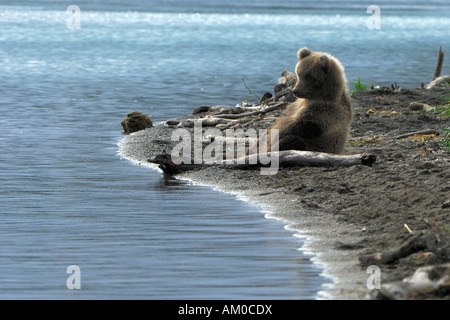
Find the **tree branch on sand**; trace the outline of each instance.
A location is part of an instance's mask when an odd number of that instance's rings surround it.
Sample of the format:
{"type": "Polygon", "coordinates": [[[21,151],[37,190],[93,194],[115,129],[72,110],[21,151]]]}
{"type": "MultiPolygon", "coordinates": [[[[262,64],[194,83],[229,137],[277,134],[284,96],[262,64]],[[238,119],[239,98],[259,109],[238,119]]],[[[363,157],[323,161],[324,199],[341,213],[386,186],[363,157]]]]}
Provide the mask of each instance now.
{"type": "Polygon", "coordinates": [[[249,88],[245,82],[245,76],[241,78],[244,85],[251,95],[255,96],[258,100],[259,102],[261,99],[261,98],[252,92],[249,88]]]}
{"type": "Polygon", "coordinates": [[[412,236],[412,238],[405,242],[400,247],[391,249],[384,252],[380,252],[372,254],[359,256],[359,260],[362,266],[386,264],[392,264],[400,259],[408,256],[413,253],[420,251],[428,251],[432,252],[444,260],[448,261],[450,258],[450,243],[448,238],[444,232],[438,229],[432,232],[422,233],[412,236]]]}
{"type": "Polygon", "coordinates": [[[429,129],[430,130],[425,130],[413,132],[408,133],[392,137],[388,138],[385,139],[387,140],[397,140],[409,137],[416,135],[429,135],[438,134],[437,130],[429,129]]]}
{"type": "MultiPolygon", "coordinates": [[[[376,156],[368,154],[344,155],[308,151],[286,150],[287,151],[269,152],[263,155],[264,159],[270,158],[271,159],[277,158],[279,166],[283,167],[302,166],[341,166],[346,167],[356,165],[364,165],[371,166],[376,160],[376,156]]],[[[234,169],[240,169],[255,168],[267,166],[267,163],[262,163],[260,154],[255,153],[250,155],[229,160],[201,161],[201,164],[194,161],[187,161],[188,163],[175,164],[167,153],[159,155],[147,160],[151,163],[158,164],[160,169],[167,174],[177,174],[186,171],[208,167],[218,167],[234,169]]]]}

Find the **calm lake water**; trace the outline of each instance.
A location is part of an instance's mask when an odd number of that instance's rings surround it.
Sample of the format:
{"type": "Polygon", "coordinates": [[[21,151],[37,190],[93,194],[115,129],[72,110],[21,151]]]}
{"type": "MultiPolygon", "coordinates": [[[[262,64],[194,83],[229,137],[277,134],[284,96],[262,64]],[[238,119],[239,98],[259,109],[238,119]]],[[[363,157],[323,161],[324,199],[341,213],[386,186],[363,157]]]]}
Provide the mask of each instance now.
{"type": "MultiPolygon", "coordinates": [[[[303,243],[279,221],[266,219],[262,210],[228,195],[210,189],[164,178],[159,172],[135,165],[117,154],[122,135],[120,123],[130,111],[137,110],[150,114],[155,122],[186,115],[200,105],[233,105],[251,97],[241,79],[258,95],[273,89],[281,72],[295,68],[297,49],[306,45],[314,50],[330,52],[344,63],[349,81],[360,79],[368,84],[390,85],[393,81],[404,87],[418,86],[432,78],[439,46],[448,51],[450,20],[449,2],[381,1],[381,30],[369,30],[366,26],[368,1],[285,1],[281,4],[266,0],[250,1],[188,1],[73,1],[80,7],[81,29],[67,29],[67,1],[0,1],[0,197],[0,299],[314,299],[330,280],[320,275],[323,269],[310,261],[311,256],[299,250],[303,243]],[[81,290],[67,290],[68,265],[79,265],[81,272],[81,290]]],[[[446,60],[444,70],[450,69],[446,60]]]]}

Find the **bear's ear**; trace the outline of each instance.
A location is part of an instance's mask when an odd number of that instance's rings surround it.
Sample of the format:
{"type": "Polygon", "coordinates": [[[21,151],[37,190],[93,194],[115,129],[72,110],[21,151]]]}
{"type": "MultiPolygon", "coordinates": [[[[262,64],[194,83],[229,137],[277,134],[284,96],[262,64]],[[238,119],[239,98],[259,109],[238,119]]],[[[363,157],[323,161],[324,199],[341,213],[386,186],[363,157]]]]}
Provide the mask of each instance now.
{"type": "Polygon", "coordinates": [[[325,55],[321,55],[319,59],[321,60],[319,60],[320,62],[320,66],[326,71],[328,70],[330,66],[330,62],[329,58],[325,55]]]}
{"type": "Polygon", "coordinates": [[[311,50],[309,48],[305,47],[301,49],[300,49],[297,54],[299,59],[300,60],[305,57],[309,56],[311,54],[311,50]]]}

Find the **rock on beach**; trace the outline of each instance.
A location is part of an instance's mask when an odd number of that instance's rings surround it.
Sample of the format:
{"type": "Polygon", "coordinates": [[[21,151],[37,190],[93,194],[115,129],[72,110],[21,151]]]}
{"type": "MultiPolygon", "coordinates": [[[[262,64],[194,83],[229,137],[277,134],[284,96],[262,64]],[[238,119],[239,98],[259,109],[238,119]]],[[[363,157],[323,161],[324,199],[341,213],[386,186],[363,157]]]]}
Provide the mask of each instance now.
{"type": "Polygon", "coordinates": [[[121,122],[124,134],[128,134],[133,133],[153,126],[153,124],[149,116],[148,115],[137,111],[133,111],[126,116],[128,117],[121,122]]]}

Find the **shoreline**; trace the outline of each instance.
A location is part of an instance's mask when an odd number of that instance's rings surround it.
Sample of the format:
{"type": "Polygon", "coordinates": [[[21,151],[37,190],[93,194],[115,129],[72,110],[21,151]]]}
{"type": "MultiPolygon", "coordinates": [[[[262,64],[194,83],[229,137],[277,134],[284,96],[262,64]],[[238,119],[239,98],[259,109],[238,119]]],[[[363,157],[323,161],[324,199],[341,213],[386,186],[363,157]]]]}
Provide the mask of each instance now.
{"type": "MultiPolygon", "coordinates": [[[[291,236],[299,239],[301,245],[296,249],[311,257],[307,257],[315,267],[321,270],[320,276],[323,277],[324,281],[323,287],[332,288],[336,285],[336,281],[341,275],[329,272],[330,268],[328,268],[326,262],[321,260],[320,257],[321,252],[315,251],[321,248],[316,248],[313,244],[320,240],[313,234],[305,230],[301,230],[295,227],[296,223],[279,214],[274,213],[278,208],[271,199],[263,203],[258,201],[258,197],[254,195],[250,195],[244,192],[236,190],[231,184],[221,184],[216,181],[209,181],[207,182],[201,179],[192,180],[191,176],[187,177],[183,175],[176,178],[200,186],[208,187],[215,191],[230,194],[236,197],[237,200],[246,202],[261,212],[265,219],[275,220],[282,224],[284,229],[291,233],[291,236]]],[[[334,298],[331,290],[319,289],[316,293],[317,298],[314,300],[322,300],[334,298]]]]}
{"type": "MultiPolygon", "coordinates": [[[[344,225],[336,224],[334,220],[313,210],[296,216],[299,210],[295,208],[297,197],[291,194],[284,194],[284,199],[280,199],[278,190],[266,188],[256,189],[250,192],[245,192],[241,189],[249,190],[252,179],[240,179],[246,181],[237,184],[232,179],[218,178],[203,179],[204,171],[185,173],[175,177],[179,179],[192,181],[196,184],[213,188],[215,190],[235,195],[238,199],[242,199],[248,203],[257,207],[263,212],[266,219],[275,219],[281,221],[285,228],[291,232],[293,237],[301,237],[302,246],[298,250],[309,252],[314,256],[310,259],[313,264],[318,264],[323,271],[320,275],[331,282],[325,284],[328,289],[317,291],[318,299],[364,299],[368,293],[365,286],[367,275],[361,269],[358,263],[358,251],[348,251],[350,252],[329,250],[334,244],[337,234],[347,234],[352,231],[344,225]],[[334,224],[334,231],[331,235],[325,227],[330,224],[334,224]],[[362,287],[349,291],[348,287],[354,287],[355,284],[362,287]],[[313,214],[309,219],[306,214],[313,214]]],[[[211,177],[217,173],[211,172],[211,177]]]]}
{"type": "MultiPolygon", "coordinates": [[[[333,283],[321,295],[330,299],[341,299],[396,298],[391,285],[411,276],[420,267],[437,265],[450,262],[429,250],[421,250],[387,263],[379,261],[381,289],[367,289],[367,266],[360,263],[363,256],[393,250],[425,232],[431,232],[436,226],[448,233],[450,218],[450,156],[440,143],[442,129],[450,128],[450,117],[440,117],[431,112],[417,112],[411,108],[413,102],[431,105],[442,105],[442,95],[449,94],[444,87],[432,89],[376,89],[353,93],[352,100],[355,116],[351,129],[351,136],[343,154],[371,153],[377,155],[377,162],[372,166],[357,165],[349,167],[280,167],[276,175],[270,176],[260,175],[259,169],[238,170],[220,167],[204,167],[174,175],[177,179],[193,181],[198,184],[212,187],[220,191],[239,195],[250,203],[268,207],[272,218],[287,221],[287,229],[314,240],[305,242],[304,250],[313,252],[316,256],[312,260],[325,266],[324,276],[333,279],[333,283]],[[432,129],[435,133],[401,137],[406,133],[432,129]]],[[[178,119],[171,125],[158,125],[126,136],[122,141],[123,156],[135,159],[135,163],[147,164],[148,159],[171,150],[174,145],[170,135],[177,127],[190,128],[189,119],[215,115],[220,108],[206,108],[194,111],[193,115],[178,119]]],[[[280,114],[278,109],[245,123],[238,121],[240,126],[246,128],[256,127],[263,128],[280,114]]],[[[441,298],[438,293],[428,293],[424,297],[428,299],[441,298]]],[[[217,122],[214,127],[223,129],[227,126],[217,122]]],[[[404,294],[406,299],[417,296],[404,294]]],[[[233,113],[238,106],[230,109],[233,113]]]]}
{"type": "MultiPolygon", "coordinates": [[[[321,215],[319,220],[318,211],[309,219],[302,220],[306,216],[298,217],[291,214],[299,210],[294,208],[297,197],[292,194],[284,194],[285,198],[283,202],[292,205],[281,205],[278,195],[280,191],[276,189],[262,188],[249,191],[252,183],[252,178],[240,178],[237,185],[235,180],[225,178],[228,172],[222,172],[219,176],[215,168],[208,168],[198,171],[191,171],[172,176],[177,179],[201,186],[208,187],[216,191],[230,194],[241,200],[246,202],[255,207],[263,214],[265,219],[274,219],[280,221],[286,229],[292,232],[292,237],[301,237],[302,246],[297,250],[309,252],[314,256],[310,259],[313,264],[319,264],[318,268],[322,269],[321,276],[330,281],[324,285],[329,289],[317,291],[317,300],[324,299],[364,299],[368,292],[364,289],[350,292],[346,289],[356,283],[366,283],[365,274],[357,264],[357,255],[352,252],[327,252],[336,240],[335,236],[331,236],[324,226],[335,223],[335,233],[345,233],[349,231],[344,225],[341,231],[339,224],[336,225],[334,219],[321,215]],[[318,232],[322,229],[326,232],[318,232]]],[[[154,136],[153,127],[135,133],[122,139],[119,145],[121,156],[136,165],[164,173],[155,165],[145,161],[147,157],[144,141],[154,136]]],[[[259,168],[252,173],[259,176],[259,168]]],[[[164,126],[161,124],[156,126],[164,130],[164,126]]]]}
{"type": "MultiPolygon", "coordinates": [[[[307,257],[315,267],[316,266],[321,272],[320,276],[324,277],[326,282],[323,286],[329,288],[335,286],[336,276],[331,273],[327,273],[326,263],[320,260],[316,248],[310,245],[318,241],[315,237],[304,230],[300,230],[295,227],[295,223],[275,213],[276,205],[269,199],[263,203],[258,201],[258,196],[243,192],[237,188],[233,188],[233,183],[229,184],[221,184],[217,179],[203,179],[200,174],[198,175],[190,171],[191,174],[185,174],[173,176],[173,178],[194,185],[209,188],[216,192],[229,194],[235,197],[237,201],[242,201],[247,203],[252,206],[262,214],[265,219],[269,219],[276,220],[282,224],[284,229],[290,232],[292,237],[297,237],[301,239],[297,250],[304,252],[314,257],[311,258],[307,257]]],[[[137,166],[143,166],[147,169],[153,170],[165,174],[157,165],[143,161],[144,158],[138,159],[144,155],[134,148],[133,149],[134,158],[130,158],[130,141],[126,142],[127,137],[130,140],[145,138],[151,129],[149,131],[145,130],[138,132],[137,135],[126,136],[118,143],[119,149],[118,155],[122,158],[127,160],[137,166]],[[121,152],[124,151],[127,157],[121,152]]],[[[324,300],[333,298],[329,290],[319,289],[316,294],[317,298],[314,300],[324,300]]]]}

